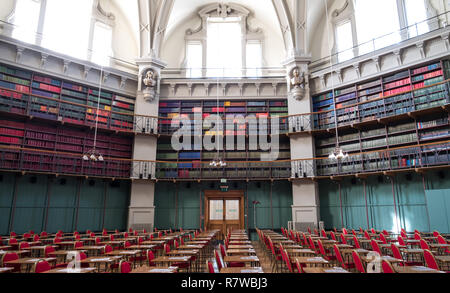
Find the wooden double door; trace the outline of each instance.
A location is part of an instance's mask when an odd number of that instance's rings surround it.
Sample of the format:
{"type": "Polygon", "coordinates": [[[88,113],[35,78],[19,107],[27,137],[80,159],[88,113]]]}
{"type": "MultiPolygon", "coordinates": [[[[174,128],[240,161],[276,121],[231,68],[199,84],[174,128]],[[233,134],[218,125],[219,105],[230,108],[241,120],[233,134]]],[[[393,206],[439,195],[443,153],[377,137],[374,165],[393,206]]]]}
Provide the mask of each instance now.
{"type": "Polygon", "coordinates": [[[244,229],[244,191],[231,191],[227,192],[213,191],[205,191],[205,227],[209,230],[218,230],[222,231],[221,235],[223,240],[228,230],[244,229]]]}

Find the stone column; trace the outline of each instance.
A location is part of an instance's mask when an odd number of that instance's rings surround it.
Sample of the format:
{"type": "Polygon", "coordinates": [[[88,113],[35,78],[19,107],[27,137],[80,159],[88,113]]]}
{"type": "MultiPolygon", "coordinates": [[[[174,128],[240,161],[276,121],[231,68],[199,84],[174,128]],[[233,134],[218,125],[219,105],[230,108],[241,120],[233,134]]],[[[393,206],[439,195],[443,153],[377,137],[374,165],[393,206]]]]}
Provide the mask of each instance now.
{"type": "MultiPolygon", "coordinates": [[[[143,229],[152,230],[154,226],[154,212],[155,208],[154,203],[155,181],[155,165],[149,164],[149,173],[140,174],[134,170],[133,174],[128,221],[128,227],[135,229],[143,229]]],[[[157,83],[160,78],[160,71],[167,65],[160,60],[150,57],[137,60],[139,71],[139,81],[135,107],[135,115],[158,116],[159,106],[159,95],[157,83]],[[151,98],[145,90],[147,88],[143,81],[148,70],[154,71],[155,85],[151,98]]],[[[133,160],[156,160],[157,142],[157,137],[154,135],[137,133],[134,141],[133,160]]],[[[139,168],[139,164],[134,164],[133,168],[139,168]]]]}
{"type": "MultiPolygon", "coordinates": [[[[293,194],[292,219],[294,223],[304,223],[303,227],[310,226],[317,226],[319,217],[319,204],[317,183],[307,177],[314,177],[311,161],[303,163],[292,163],[292,182],[293,194]]],[[[296,55],[285,61],[284,65],[287,71],[288,93],[288,101],[289,115],[295,115],[313,112],[312,101],[310,94],[308,79],[309,73],[308,65],[311,59],[310,56],[300,55],[296,55]],[[303,77],[305,81],[301,88],[301,96],[294,96],[295,90],[291,83],[291,79],[296,68],[303,77]]],[[[315,143],[312,134],[302,131],[301,125],[304,131],[311,130],[313,123],[312,117],[296,118],[299,116],[290,118],[290,127],[292,130],[292,124],[296,124],[295,132],[302,132],[300,133],[290,135],[291,151],[291,160],[315,158],[315,143]]]]}

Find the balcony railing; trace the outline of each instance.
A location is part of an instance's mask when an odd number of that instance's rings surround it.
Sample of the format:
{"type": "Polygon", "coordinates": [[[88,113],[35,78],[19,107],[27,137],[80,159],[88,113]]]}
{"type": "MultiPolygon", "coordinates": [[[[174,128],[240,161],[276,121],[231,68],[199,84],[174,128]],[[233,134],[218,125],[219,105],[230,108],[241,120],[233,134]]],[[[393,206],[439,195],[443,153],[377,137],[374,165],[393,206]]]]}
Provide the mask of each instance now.
{"type": "Polygon", "coordinates": [[[15,148],[4,146],[0,147],[0,170],[31,172],[121,179],[168,180],[215,180],[223,178],[242,180],[250,179],[259,180],[283,180],[301,178],[314,178],[344,176],[405,170],[411,170],[436,167],[450,167],[450,141],[443,141],[433,143],[409,146],[377,151],[353,154],[347,158],[339,160],[324,158],[316,158],[296,160],[284,160],[267,162],[261,161],[226,161],[227,165],[221,168],[211,167],[209,161],[150,161],[107,158],[102,162],[83,161],[80,154],[36,150],[23,148],[15,148]]]}

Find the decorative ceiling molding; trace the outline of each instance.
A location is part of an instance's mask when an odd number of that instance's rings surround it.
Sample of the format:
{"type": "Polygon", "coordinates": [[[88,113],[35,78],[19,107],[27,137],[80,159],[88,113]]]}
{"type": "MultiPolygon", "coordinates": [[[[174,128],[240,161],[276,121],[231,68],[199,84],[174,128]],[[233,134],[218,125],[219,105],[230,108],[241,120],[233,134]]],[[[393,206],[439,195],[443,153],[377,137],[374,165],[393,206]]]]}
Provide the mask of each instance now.
{"type": "Polygon", "coordinates": [[[339,9],[334,10],[332,13],[332,17],[336,18],[337,17],[345,11],[349,5],[349,0],[346,0],[343,6],[339,9]]]}
{"type": "Polygon", "coordinates": [[[111,26],[114,26],[116,18],[114,14],[110,12],[107,12],[101,5],[100,0],[95,0],[94,3],[94,15],[96,19],[105,23],[111,26]]]}

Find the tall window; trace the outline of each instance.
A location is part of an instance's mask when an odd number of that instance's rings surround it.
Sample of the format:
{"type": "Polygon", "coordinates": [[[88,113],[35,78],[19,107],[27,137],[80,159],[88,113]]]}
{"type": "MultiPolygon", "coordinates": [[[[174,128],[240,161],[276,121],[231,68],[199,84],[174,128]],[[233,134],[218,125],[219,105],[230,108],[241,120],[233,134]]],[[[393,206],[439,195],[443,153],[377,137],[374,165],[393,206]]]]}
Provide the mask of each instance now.
{"type": "Polygon", "coordinates": [[[17,0],[15,10],[14,19],[14,23],[15,27],[12,34],[13,38],[19,39],[19,40],[30,43],[34,43],[36,39],[36,32],[38,25],[40,12],[41,2],[40,0],[17,0]]]}
{"type": "Polygon", "coordinates": [[[189,42],[187,45],[186,52],[187,66],[186,76],[189,78],[193,78],[200,77],[202,76],[203,58],[203,51],[202,44],[199,42],[189,42]]]}
{"type": "Polygon", "coordinates": [[[338,61],[343,62],[353,58],[354,57],[353,48],[352,50],[353,44],[353,37],[351,21],[349,20],[341,23],[336,26],[336,46],[338,54],[338,61]]]}
{"type": "Polygon", "coordinates": [[[261,76],[262,74],[261,70],[262,66],[262,45],[260,41],[249,41],[246,46],[246,59],[247,75],[250,76],[261,76]]]}
{"type": "Polygon", "coordinates": [[[95,23],[94,31],[91,61],[100,65],[105,66],[110,66],[110,58],[113,54],[111,47],[112,45],[112,28],[109,26],[100,22],[95,23]]]}
{"type": "Polygon", "coordinates": [[[230,17],[226,18],[208,18],[207,37],[207,75],[211,77],[230,76],[241,76],[242,62],[242,35],[240,22],[240,18],[236,17],[230,17]]]}
{"type": "Polygon", "coordinates": [[[399,31],[400,27],[396,0],[379,0],[375,1],[361,0],[355,0],[355,11],[357,35],[359,44],[362,44],[359,49],[360,55],[397,43],[401,41],[401,39],[399,31]]]}
{"type": "Polygon", "coordinates": [[[43,40],[42,45],[47,48],[56,51],[81,59],[86,59],[88,49],[89,33],[91,23],[92,7],[92,0],[68,0],[64,1],[58,0],[47,0],[46,15],[44,23],[43,40]]]}
{"type": "Polygon", "coordinates": [[[427,19],[426,6],[424,0],[404,0],[406,13],[407,23],[409,28],[408,31],[410,37],[414,37],[421,34],[428,33],[429,29],[428,23],[425,20],[427,19]]]}

